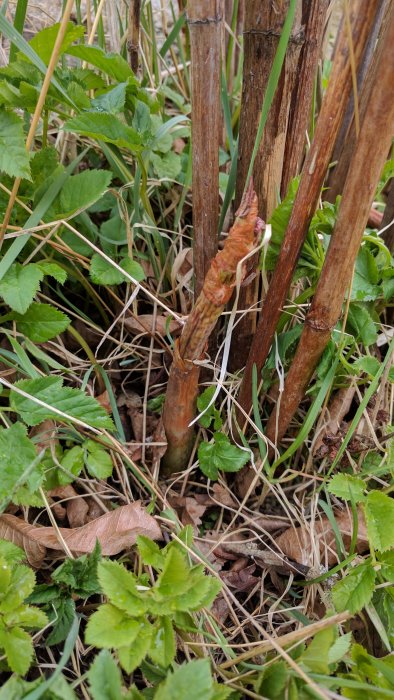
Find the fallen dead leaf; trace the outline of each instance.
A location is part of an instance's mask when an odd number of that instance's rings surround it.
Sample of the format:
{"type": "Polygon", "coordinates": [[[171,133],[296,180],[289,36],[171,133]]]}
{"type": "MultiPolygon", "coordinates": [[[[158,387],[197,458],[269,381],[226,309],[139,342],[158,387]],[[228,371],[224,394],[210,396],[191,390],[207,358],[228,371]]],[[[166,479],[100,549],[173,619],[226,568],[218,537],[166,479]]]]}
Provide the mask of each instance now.
{"type": "Polygon", "coordinates": [[[191,524],[192,526],[197,527],[202,523],[201,517],[203,516],[207,508],[207,505],[199,503],[194,497],[189,497],[173,496],[169,498],[170,505],[178,512],[181,521],[183,525],[191,524]]]}
{"type": "Polygon", "coordinates": [[[23,520],[11,514],[2,514],[0,517],[0,539],[8,540],[24,550],[28,561],[31,566],[35,568],[39,568],[43,562],[46,554],[46,547],[31,537],[32,526],[23,520]]]}
{"type": "Polygon", "coordinates": [[[326,410],[328,420],[323,429],[317,438],[313,445],[313,454],[315,455],[322,446],[324,442],[324,437],[329,434],[336,435],[340,427],[342,421],[350,409],[355,393],[355,386],[351,386],[338,390],[330,402],[326,410]]]}
{"type": "Polygon", "coordinates": [[[98,402],[106,412],[110,414],[112,411],[112,409],[108,391],[106,389],[103,393],[95,397],[98,402]]]}
{"type": "MultiPolygon", "coordinates": [[[[104,556],[111,556],[131,547],[135,542],[138,535],[144,535],[154,540],[162,539],[162,534],[160,528],[155,519],[146,512],[138,501],[107,513],[79,528],[59,528],[59,532],[71,552],[79,554],[92,552],[98,539],[104,556]]],[[[13,527],[19,535],[20,544],[25,550],[27,555],[26,545],[31,547],[31,539],[41,551],[45,557],[45,548],[59,550],[63,548],[56,530],[52,527],[45,527],[33,526],[14,516],[0,516],[0,521],[7,517],[6,524],[13,527]]],[[[7,539],[11,539],[11,536],[0,535],[7,539]]]]}
{"type": "Polygon", "coordinates": [[[240,592],[250,591],[260,582],[260,578],[252,575],[256,569],[256,565],[254,563],[239,570],[232,570],[220,573],[221,580],[230,587],[240,592]]]}
{"type": "MultiPolygon", "coordinates": [[[[335,537],[332,527],[328,518],[322,518],[309,527],[289,528],[275,539],[276,547],[290,559],[307,566],[316,565],[316,553],[320,555],[322,564],[333,565],[338,561],[336,550],[335,537]]],[[[334,515],[346,547],[350,545],[353,529],[352,514],[345,511],[334,515]]],[[[363,513],[359,509],[358,514],[357,552],[361,553],[368,550],[369,546],[363,513]]]]}
{"type": "Polygon", "coordinates": [[[52,498],[56,498],[61,499],[62,503],[55,504],[52,508],[55,512],[55,507],[64,507],[65,509],[69,524],[71,528],[75,528],[83,526],[87,521],[87,517],[89,506],[85,498],[79,495],[71,484],[59,487],[48,492],[48,495],[52,498]]]}

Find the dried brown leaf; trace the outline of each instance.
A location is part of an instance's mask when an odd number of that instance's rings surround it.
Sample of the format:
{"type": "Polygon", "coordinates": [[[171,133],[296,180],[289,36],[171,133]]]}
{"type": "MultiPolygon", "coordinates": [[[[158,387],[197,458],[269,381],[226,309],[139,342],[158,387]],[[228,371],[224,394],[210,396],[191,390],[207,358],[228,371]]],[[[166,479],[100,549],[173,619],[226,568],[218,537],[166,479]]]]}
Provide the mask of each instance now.
{"type": "Polygon", "coordinates": [[[196,527],[202,523],[201,518],[204,514],[207,508],[207,505],[199,503],[195,498],[191,497],[172,496],[169,500],[170,504],[178,513],[181,521],[184,526],[190,524],[196,527]]]}
{"type": "MultiPolygon", "coordinates": [[[[309,527],[289,528],[276,538],[275,542],[278,549],[290,559],[307,566],[316,565],[316,554],[320,556],[322,564],[332,565],[338,562],[336,551],[335,536],[329,518],[322,518],[309,527]]],[[[346,547],[350,545],[353,528],[352,513],[345,511],[335,515],[336,521],[346,547]]],[[[369,546],[363,513],[359,509],[358,514],[357,551],[361,553],[367,550],[369,546]]]]}
{"type": "MultiPolygon", "coordinates": [[[[162,539],[162,534],[160,528],[155,519],[146,512],[138,501],[105,514],[81,527],[73,529],[59,528],[59,533],[69,548],[74,553],[87,553],[92,552],[98,539],[104,556],[114,555],[132,546],[135,542],[138,535],[144,535],[154,540],[162,539]]],[[[56,530],[52,527],[31,527],[29,534],[32,538],[49,549],[63,549],[56,530]]]]}
{"type": "Polygon", "coordinates": [[[234,588],[238,591],[250,591],[260,582],[260,578],[252,575],[256,568],[256,564],[252,564],[240,570],[233,570],[220,573],[220,577],[223,582],[227,584],[230,588],[234,588]]]}
{"type": "Polygon", "coordinates": [[[158,334],[165,337],[168,331],[172,334],[175,334],[181,330],[182,324],[178,321],[172,318],[169,322],[167,317],[159,315],[155,316],[151,314],[142,314],[137,317],[129,317],[124,320],[124,324],[128,331],[132,333],[141,333],[158,334]]]}
{"type": "Polygon", "coordinates": [[[12,542],[16,545],[24,550],[28,561],[32,567],[39,568],[44,560],[46,553],[46,547],[30,535],[34,527],[20,518],[10,514],[2,514],[0,517],[0,538],[12,542]]]}

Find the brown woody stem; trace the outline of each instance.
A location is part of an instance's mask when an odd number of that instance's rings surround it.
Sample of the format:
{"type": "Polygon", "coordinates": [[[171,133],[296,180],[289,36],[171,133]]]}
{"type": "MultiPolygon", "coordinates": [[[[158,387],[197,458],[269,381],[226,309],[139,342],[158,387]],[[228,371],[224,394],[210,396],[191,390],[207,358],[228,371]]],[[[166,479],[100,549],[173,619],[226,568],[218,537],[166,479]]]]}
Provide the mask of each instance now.
{"type": "Polygon", "coordinates": [[[267,427],[266,435],[271,440],[282,438],[303,396],[323,351],[340,316],[346,290],[351,283],[353,269],[379,179],[392,139],[394,119],[394,101],[386,99],[392,89],[392,78],[394,71],[394,4],[390,7],[380,50],[376,52],[374,60],[374,78],[368,109],[361,124],[360,132],[351,161],[337,220],[312,304],[310,308],[295,356],[286,380],[278,414],[274,411],[271,415],[267,427]]]}
{"type": "Polygon", "coordinates": [[[190,456],[193,444],[194,432],[190,424],[195,414],[200,366],[194,364],[194,360],[200,360],[212,331],[227,302],[231,297],[235,286],[238,265],[251,251],[255,244],[255,234],[257,222],[257,198],[251,182],[243,197],[232,228],[222,250],[217,253],[206,276],[201,293],[189,316],[174,353],[174,361],[170,371],[163,413],[163,423],[168,443],[168,447],[163,459],[164,470],[171,473],[183,469],[186,465],[190,456]]]}

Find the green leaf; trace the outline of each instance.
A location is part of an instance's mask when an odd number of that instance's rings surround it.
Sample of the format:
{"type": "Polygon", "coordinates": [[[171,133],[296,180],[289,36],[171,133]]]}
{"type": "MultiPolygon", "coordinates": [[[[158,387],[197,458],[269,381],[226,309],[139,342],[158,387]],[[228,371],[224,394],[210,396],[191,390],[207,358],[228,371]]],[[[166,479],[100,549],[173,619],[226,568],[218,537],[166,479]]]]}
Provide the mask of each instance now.
{"type": "Polygon", "coordinates": [[[197,408],[199,412],[204,414],[199,418],[199,422],[203,427],[208,428],[213,420],[213,426],[216,431],[221,428],[223,422],[221,418],[220,412],[213,404],[209,405],[217,388],[214,386],[210,386],[201,393],[197,400],[197,408]]]}
{"type": "Polygon", "coordinates": [[[160,685],[154,696],[154,700],[186,700],[209,700],[213,691],[213,683],[211,675],[209,661],[206,659],[189,662],[177,668],[173,673],[169,673],[164,683],[160,685]]]}
{"type": "Polygon", "coordinates": [[[132,615],[138,616],[146,612],[148,605],[146,601],[142,599],[141,594],[137,588],[137,579],[134,574],[130,572],[120,563],[113,561],[101,561],[98,566],[98,578],[103,591],[108,597],[113,605],[122,610],[132,615]]]}
{"type": "Polygon", "coordinates": [[[227,472],[238,472],[250,459],[250,453],[231,444],[229,438],[225,435],[221,433],[214,433],[214,443],[201,443],[198,450],[199,465],[202,472],[209,478],[213,480],[218,479],[219,474],[219,470],[227,472]]]}
{"type": "MultiPolygon", "coordinates": [[[[48,65],[60,27],[60,23],[57,23],[38,32],[29,43],[36,53],[46,65],[48,65]]],[[[70,47],[73,42],[83,37],[84,33],[84,27],[80,26],[75,26],[73,22],[68,22],[66,28],[65,35],[62,41],[59,53],[61,55],[70,47]]]]}
{"type": "Polygon", "coordinates": [[[343,659],[348,652],[350,648],[352,641],[352,631],[343,635],[339,636],[331,647],[328,654],[328,663],[331,664],[337,663],[343,659]]]}
{"type": "Polygon", "coordinates": [[[25,146],[25,139],[22,120],[13,112],[0,108],[0,170],[10,176],[31,179],[29,160],[29,156],[25,146]]]}
{"type": "Polygon", "coordinates": [[[139,553],[144,564],[152,566],[158,571],[162,570],[165,561],[165,557],[157,543],[153,541],[147,537],[141,535],[137,537],[137,545],[139,553]]]}
{"type": "Polygon", "coordinates": [[[85,461],[87,469],[90,475],[98,479],[106,479],[112,475],[113,465],[111,457],[108,451],[99,444],[93,440],[90,439],[84,442],[85,454],[85,461]]]}
{"type": "Polygon", "coordinates": [[[90,686],[90,690],[93,700],[120,700],[122,693],[122,679],[121,674],[112,656],[109,651],[104,649],[96,657],[87,674],[90,686]]]}
{"type": "Polygon", "coordinates": [[[381,292],[380,288],[377,284],[379,277],[378,269],[376,261],[370,250],[364,245],[359,252],[356,260],[355,269],[351,293],[351,300],[356,301],[369,301],[374,300],[379,296],[381,292]]]}
{"type": "Polygon", "coordinates": [[[127,617],[122,611],[110,604],[103,604],[98,609],[89,619],[86,627],[85,638],[87,644],[91,644],[99,648],[117,648],[131,644],[137,638],[140,627],[140,622],[127,617]]]}
{"type": "MultiPolygon", "coordinates": [[[[90,268],[90,277],[95,284],[104,285],[115,285],[128,281],[128,278],[117,269],[109,263],[99,254],[96,253],[92,256],[90,268]]],[[[143,270],[139,263],[129,258],[126,258],[121,261],[120,266],[137,281],[142,281],[145,275],[143,270]]]]}
{"type": "Polygon", "coordinates": [[[104,170],[86,170],[67,179],[60,193],[59,197],[53,205],[56,209],[58,218],[66,218],[89,207],[94,203],[102,196],[109,185],[113,176],[112,172],[104,170]]]}
{"type": "Polygon", "coordinates": [[[116,114],[124,110],[126,95],[127,82],[124,82],[117,85],[105,93],[101,94],[91,101],[92,107],[99,112],[106,112],[112,114],[116,114]]]}
{"type": "Polygon", "coordinates": [[[138,635],[131,645],[119,648],[118,653],[119,660],[124,670],[129,674],[139,667],[142,662],[145,658],[151,646],[152,640],[152,628],[149,623],[143,622],[139,629],[138,635]]]}
{"type": "Polygon", "coordinates": [[[84,467],[84,453],[82,447],[78,445],[76,445],[70,449],[66,450],[60,460],[61,466],[71,474],[68,474],[59,469],[57,472],[57,478],[60,485],[72,483],[74,479],[71,475],[78,476],[84,467]]]}
{"type": "Polygon", "coordinates": [[[0,294],[11,308],[18,313],[23,314],[27,311],[35,296],[40,287],[40,283],[44,275],[38,266],[33,263],[23,266],[18,263],[14,263],[8,270],[0,282],[0,294]]]}
{"type": "Polygon", "coordinates": [[[394,547],[394,528],[388,525],[394,523],[394,500],[389,496],[379,491],[374,490],[369,493],[364,506],[365,510],[365,516],[369,541],[372,547],[383,552],[394,547]]]}
{"type": "Polygon", "coordinates": [[[64,284],[67,278],[67,272],[58,264],[54,262],[48,260],[44,260],[37,263],[36,264],[44,275],[53,277],[55,280],[61,284],[64,284]]]}
{"type": "Polygon", "coordinates": [[[190,583],[189,574],[190,568],[187,563],[185,556],[177,549],[173,548],[168,552],[163,569],[158,578],[154,589],[155,593],[164,598],[178,595],[186,592],[190,587],[190,583]]]}
{"type": "Polygon", "coordinates": [[[106,412],[93,397],[86,395],[83,391],[69,387],[63,387],[63,380],[59,377],[43,377],[41,378],[16,382],[15,387],[46,403],[48,407],[39,405],[32,399],[17,394],[13,389],[10,393],[10,403],[12,410],[19,414],[28,425],[37,425],[47,418],[60,417],[51,408],[55,408],[94,427],[101,428],[113,429],[113,422],[106,412]]]}
{"type": "Polygon", "coordinates": [[[31,472],[30,468],[37,456],[36,448],[32,441],[28,438],[26,428],[21,423],[17,422],[7,429],[0,428],[0,499],[7,499],[13,492],[17,484],[21,485],[28,482],[31,472]]]}
{"type": "Polygon", "coordinates": [[[149,655],[153,662],[166,669],[174,660],[176,651],[175,636],[171,620],[167,617],[160,617],[153,627],[153,633],[149,655]]]}
{"type": "Polygon", "coordinates": [[[82,114],[67,121],[64,126],[64,130],[73,132],[106,142],[111,143],[121,148],[125,148],[135,153],[141,152],[143,145],[141,137],[136,130],[120,121],[116,116],[110,114],[89,112],[82,114]]]}
{"type": "Polygon", "coordinates": [[[17,624],[24,627],[37,629],[42,628],[47,624],[48,620],[47,616],[43,611],[36,607],[25,605],[23,605],[14,612],[5,616],[6,624],[17,624]]]}
{"type": "Polygon", "coordinates": [[[362,479],[344,473],[333,475],[329,483],[328,490],[331,493],[344,500],[354,500],[356,503],[365,500],[364,492],[365,488],[365,485],[362,479]]]}
{"type": "Polygon", "coordinates": [[[67,329],[70,323],[70,320],[67,315],[48,304],[33,302],[28,309],[23,315],[17,314],[13,316],[17,323],[18,330],[24,335],[34,342],[39,343],[44,342],[55,337],[67,329]]]}
{"type": "Polygon", "coordinates": [[[353,363],[353,367],[362,372],[367,373],[371,377],[375,376],[379,369],[381,364],[377,358],[370,356],[362,356],[353,363]]]}
{"type": "MultiPolygon", "coordinates": [[[[7,540],[0,539],[0,557],[5,560],[6,564],[17,564],[25,559],[25,554],[22,549],[11,542],[7,540]]],[[[3,458],[0,451],[1,464],[3,462],[3,458]]]]}
{"type": "Polygon", "coordinates": [[[0,629],[0,647],[4,649],[7,659],[8,664],[13,672],[18,673],[22,675],[28,672],[33,656],[33,645],[32,640],[28,633],[17,626],[7,630],[0,629]]]}
{"type": "Polygon", "coordinates": [[[28,567],[23,565],[19,565],[12,569],[11,576],[7,590],[2,596],[0,602],[0,612],[4,614],[13,612],[20,607],[23,602],[33,591],[35,584],[35,577],[34,572],[28,567]]]}
{"type": "Polygon", "coordinates": [[[165,155],[152,153],[151,158],[151,162],[155,172],[160,179],[171,180],[175,180],[178,176],[181,170],[182,161],[180,156],[173,151],[169,151],[165,155]]]}
{"type": "Polygon", "coordinates": [[[118,82],[124,82],[130,79],[137,84],[135,77],[126,60],[118,53],[110,53],[97,46],[80,45],[67,49],[68,54],[76,57],[96,67],[101,71],[113,78],[118,82]]]}
{"type": "Polygon", "coordinates": [[[329,663],[328,658],[330,649],[335,641],[336,631],[334,624],[333,626],[321,631],[316,634],[305,650],[300,658],[310,671],[314,673],[329,674],[329,663]]]}
{"type": "Polygon", "coordinates": [[[289,675],[289,670],[284,661],[280,660],[275,663],[268,666],[259,677],[254,687],[255,691],[264,697],[277,699],[284,689],[289,675]]]}
{"type": "Polygon", "coordinates": [[[75,602],[70,598],[62,598],[56,602],[53,619],[54,624],[51,631],[46,640],[46,645],[51,646],[58,645],[66,639],[72,627],[75,617],[75,602]]]}
{"type": "Polygon", "coordinates": [[[372,317],[367,307],[360,303],[351,303],[349,306],[348,323],[355,332],[356,338],[360,338],[361,342],[367,347],[375,343],[377,339],[377,329],[372,317]]]}
{"type": "Polygon", "coordinates": [[[368,564],[363,564],[353,569],[341,580],[335,584],[332,590],[332,596],[335,607],[339,612],[347,610],[353,614],[360,612],[363,607],[369,603],[373,594],[376,574],[373,568],[368,564]]]}
{"type": "MultiPolygon", "coordinates": [[[[379,556],[379,560],[381,565],[381,573],[384,578],[389,582],[394,584],[394,551],[389,551],[379,556]]],[[[394,628],[393,631],[394,634],[394,628]]]]}
{"type": "Polygon", "coordinates": [[[88,597],[101,591],[97,573],[98,564],[101,558],[101,547],[97,541],[95,548],[91,554],[84,555],[75,559],[68,559],[52,573],[52,580],[70,588],[72,593],[84,598],[88,597]]]}

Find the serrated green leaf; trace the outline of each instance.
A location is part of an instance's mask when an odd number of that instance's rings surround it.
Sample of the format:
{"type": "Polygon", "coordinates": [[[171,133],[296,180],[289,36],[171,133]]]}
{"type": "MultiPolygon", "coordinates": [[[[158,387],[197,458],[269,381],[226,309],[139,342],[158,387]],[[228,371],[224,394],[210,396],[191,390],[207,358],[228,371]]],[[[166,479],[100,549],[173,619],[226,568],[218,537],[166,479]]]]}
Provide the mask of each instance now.
{"type": "Polygon", "coordinates": [[[26,428],[21,423],[17,422],[7,429],[0,428],[0,500],[8,498],[15,488],[17,483],[20,485],[27,483],[31,474],[31,465],[37,457],[37,453],[36,448],[32,441],[28,438],[26,428]]]}
{"type": "Polygon", "coordinates": [[[98,566],[98,578],[103,591],[108,597],[113,605],[131,615],[138,616],[146,612],[148,605],[141,595],[137,588],[137,578],[122,565],[114,561],[101,561],[98,566]]]}
{"type": "Polygon", "coordinates": [[[345,500],[353,500],[357,503],[365,499],[364,495],[365,485],[362,479],[344,473],[333,475],[329,483],[328,491],[336,496],[345,500]]]}
{"type": "Polygon", "coordinates": [[[0,612],[6,614],[15,611],[32,592],[35,585],[35,577],[34,573],[29,567],[22,565],[17,565],[12,571],[9,585],[6,591],[2,596],[0,602],[0,612]]]}
{"type": "Polygon", "coordinates": [[[24,397],[12,390],[10,394],[10,404],[13,410],[20,415],[28,425],[36,425],[47,418],[60,417],[50,409],[55,408],[94,427],[101,428],[113,429],[113,422],[101,405],[92,397],[87,395],[81,390],[63,386],[63,380],[59,377],[43,377],[38,379],[28,380],[21,380],[14,385],[23,391],[48,404],[48,408],[35,403],[32,399],[24,397]]]}
{"type": "Polygon", "coordinates": [[[159,571],[164,567],[165,557],[157,543],[148,538],[144,536],[138,536],[136,541],[139,553],[144,564],[152,566],[159,571]]]}
{"type": "Polygon", "coordinates": [[[68,559],[59,567],[53,572],[52,577],[53,581],[57,582],[69,587],[72,593],[85,598],[101,591],[97,573],[98,564],[101,558],[101,547],[97,541],[95,548],[91,554],[84,555],[75,559],[68,559]]]}
{"type": "Polygon", "coordinates": [[[46,645],[53,646],[62,643],[67,637],[73,624],[75,617],[75,602],[70,598],[66,598],[62,597],[56,602],[55,611],[51,611],[52,613],[54,624],[51,631],[46,640],[46,645]]]}
{"type": "MultiPolygon", "coordinates": [[[[58,33],[59,33],[60,23],[56,23],[39,31],[29,43],[36,53],[46,65],[48,65],[58,33]]],[[[68,22],[66,26],[65,34],[60,47],[59,55],[61,55],[71,46],[73,42],[83,37],[84,33],[84,27],[80,26],[76,26],[73,22],[68,22]]]]}
{"type": "Polygon", "coordinates": [[[4,649],[7,659],[8,664],[13,672],[23,675],[28,671],[33,657],[33,645],[32,640],[28,633],[18,627],[14,627],[8,630],[4,630],[0,629],[0,647],[4,649]]]}
{"type": "Polygon", "coordinates": [[[222,586],[220,580],[211,576],[208,576],[203,573],[203,566],[199,565],[193,569],[190,575],[192,585],[186,593],[177,597],[174,601],[173,608],[178,611],[197,611],[205,607],[209,608],[212,603],[220,591],[222,586]]]}
{"type": "Polygon", "coordinates": [[[4,620],[7,626],[11,625],[11,626],[15,625],[35,629],[43,628],[47,624],[48,620],[47,616],[43,611],[36,607],[24,605],[10,613],[4,615],[4,620]]]}
{"type": "Polygon", "coordinates": [[[307,666],[308,669],[314,673],[329,674],[329,664],[328,660],[329,652],[335,640],[336,632],[334,624],[333,626],[320,631],[316,634],[300,657],[300,661],[307,666]]]}
{"type": "Polygon", "coordinates": [[[249,452],[241,449],[236,446],[231,444],[229,439],[224,433],[215,433],[213,443],[201,443],[198,450],[199,465],[202,472],[209,478],[213,480],[218,479],[219,474],[219,470],[227,472],[237,472],[250,460],[250,456],[249,452]]]}
{"type": "Polygon", "coordinates": [[[12,177],[19,177],[31,180],[31,175],[29,163],[29,156],[25,146],[25,139],[22,120],[13,112],[0,108],[0,171],[12,177]]]}
{"type": "Polygon", "coordinates": [[[189,662],[177,668],[173,673],[169,673],[164,683],[160,685],[154,696],[154,700],[186,700],[209,700],[213,691],[213,682],[210,670],[209,661],[206,659],[189,662]]]}
{"type": "Polygon", "coordinates": [[[356,301],[369,301],[374,300],[379,296],[381,292],[380,288],[377,284],[379,277],[378,269],[376,261],[370,250],[364,245],[359,252],[356,261],[351,293],[351,300],[356,301]]]}
{"type": "Polygon", "coordinates": [[[352,641],[352,633],[350,632],[343,635],[339,636],[331,647],[328,654],[328,663],[331,664],[337,663],[343,659],[348,652],[350,648],[352,641]]]}
{"type": "Polygon", "coordinates": [[[43,273],[38,266],[33,263],[23,266],[18,263],[14,263],[8,270],[0,282],[0,294],[11,308],[18,313],[23,314],[27,311],[35,296],[40,287],[40,283],[44,277],[43,273]]]}
{"type": "Polygon", "coordinates": [[[190,568],[187,563],[185,556],[177,549],[173,548],[169,552],[166,557],[165,563],[163,569],[156,582],[154,589],[155,594],[162,598],[171,597],[179,595],[186,592],[190,587],[190,583],[189,574],[190,568]]]}
{"type": "Polygon", "coordinates": [[[150,624],[145,621],[141,623],[137,637],[130,646],[118,648],[118,654],[119,660],[124,670],[129,674],[139,667],[142,662],[145,658],[152,644],[152,628],[150,624]]]}
{"type": "MultiPolygon", "coordinates": [[[[25,559],[25,555],[24,551],[13,543],[7,540],[0,539],[0,557],[8,564],[17,564],[25,559]]],[[[0,456],[0,460],[2,461],[2,456],[0,456]]]]}
{"type": "Polygon", "coordinates": [[[66,218],[89,207],[101,197],[110,184],[112,177],[112,172],[104,170],[86,170],[68,178],[63,186],[59,196],[53,206],[56,212],[57,218],[66,218]]]}
{"type": "Polygon", "coordinates": [[[254,687],[255,691],[263,697],[275,698],[280,697],[280,695],[284,689],[289,675],[289,670],[284,661],[280,660],[275,663],[268,666],[260,675],[254,687]]]}
{"type": "Polygon", "coordinates": [[[50,305],[36,302],[33,302],[24,315],[17,314],[13,316],[17,323],[18,330],[24,335],[34,342],[38,343],[45,342],[55,337],[67,329],[70,323],[70,320],[67,315],[50,305]]]}
{"type": "Polygon", "coordinates": [[[182,161],[180,156],[173,151],[168,152],[160,155],[155,153],[151,154],[151,163],[158,178],[168,180],[175,180],[178,176],[181,170],[182,161]]]}
{"type": "Polygon", "coordinates": [[[119,648],[123,646],[129,645],[137,638],[140,627],[140,621],[131,619],[130,617],[125,616],[124,612],[110,604],[103,604],[98,609],[89,619],[86,629],[85,638],[87,644],[92,644],[98,648],[119,648]]]}
{"type": "Polygon", "coordinates": [[[103,446],[90,439],[84,442],[85,456],[85,464],[90,475],[98,479],[106,479],[112,475],[113,465],[111,457],[108,451],[103,446]]]}
{"type": "Polygon", "coordinates": [[[153,627],[153,631],[150,652],[149,650],[149,655],[153,662],[166,669],[174,660],[176,651],[175,636],[171,620],[167,617],[160,617],[153,627]]]}
{"type": "MultiPolygon", "coordinates": [[[[90,277],[95,284],[104,285],[113,285],[122,283],[128,281],[128,278],[117,269],[109,263],[99,254],[97,252],[92,256],[90,268],[90,277]]],[[[138,281],[142,281],[145,275],[143,269],[139,263],[129,258],[124,258],[119,264],[131,276],[138,281]]]]}
{"type": "Polygon", "coordinates": [[[84,465],[84,452],[81,446],[76,445],[70,449],[65,451],[60,461],[61,466],[67,471],[65,472],[59,469],[57,473],[57,478],[60,485],[72,483],[73,479],[71,475],[78,476],[82,470],[84,465]],[[66,472],[71,473],[70,476],[66,472]]]}
{"type": "Polygon", "coordinates": [[[44,275],[53,277],[57,281],[62,285],[67,279],[67,272],[58,264],[54,262],[48,260],[44,260],[37,263],[36,264],[43,273],[44,275]]]}
{"type": "Polygon", "coordinates": [[[353,363],[353,367],[360,371],[367,373],[369,376],[374,377],[379,369],[381,364],[377,358],[370,356],[364,356],[359,358],[353,363]]]}
{"type": "Polygon", "coordinates": [[[104,648],[96,657],[87,674],[90,686],[90,690],[93,700],[120,700],[122,693],[122,679],[121,674],[110,652],[104,648]]]}
{"type": "Polygon", "coordinates": [[[394,584],[394,551],[389,551],[379,556],[379,561],[381,565],[381,573],[385,580],[389,582],[394,584]]]}
{"type": "Polygon", "coordinates": [[[98,140],[113,144],[121,148],[125,148],[134,153],[140,152],[143,147],[141,137],[136,130],[120,121],[115,115],[100,113],[91,112],[82,114],[67,121],[64,127],[64,131],[69,131],[81,134],[92,138],[98,140]]]}
{"type": "Polygon", "coordinates": [[[117,114],[123,111],[126,98],[126,89],[128,84],[127,82],[123,82],[104,93],[99,95],[94,99],[91,102],[92,107],[99,112],[104,112],[112,114],[117,114]]]}
{"type": "Polygon", "coordinates": [[[118,53],[110,53],[97,46],[80,45],[68,49],[67,53],[98,68],[101,71],[113,78],[118,82],[123,82],[130,80],[137,82],[133,73],[126,60],[118,53]]]}
{"type": "Polygon", "coordinates": [[[369,492],[364,507],[368,536],[371,546],[380,551],[383,552],[394,547],[394,528],[387,525],[394,523],[394,500],[389,496],[377,490],[369,492]]]}
{"type": "Polygon", "coordinates": [[[367,307],[361,303],[353,303],[349,304],[348,323],[355,334],[356,338],[359,338],[366,347],[375,343],[377,339],[377,332],[376,325],[367,307]]]}
{"type": "Polygon", "coordinates": [[[369,603],[373,594],[376,574],[373,568],[368,564],[364,564],[353,569],[340,581],[335,584],[332,590],[332,596],[335,607],[339,612],[347,610],[353,614],[359,612],[363,607],[369,603]]]}

